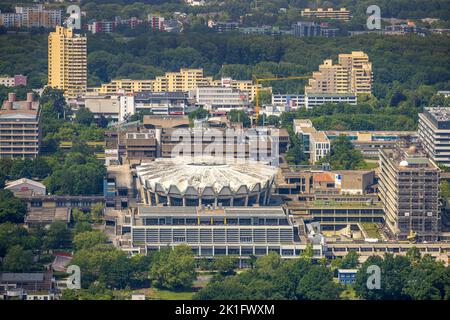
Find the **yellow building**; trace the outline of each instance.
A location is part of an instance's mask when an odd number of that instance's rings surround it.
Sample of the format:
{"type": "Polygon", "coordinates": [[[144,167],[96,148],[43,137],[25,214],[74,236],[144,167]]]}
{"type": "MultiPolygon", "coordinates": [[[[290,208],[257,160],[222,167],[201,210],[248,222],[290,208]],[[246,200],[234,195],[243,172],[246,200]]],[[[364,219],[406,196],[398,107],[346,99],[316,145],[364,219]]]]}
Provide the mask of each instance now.
{"type": "MultiPolygon", "coordinates": [[[[148,91],[159,92],[185,92],[199,88],[197,87],[218,86],[231,87],[242,91],[248,94],[250,101],[253,101],[257,90],[257,85],[253,84],[252,80],[234,80],[229,78],[225,78],[220,80],[215,80],[211,77],[205,77],[202,69],[182,69],[178,72],[168,72],[163,76],[159,76],[154,79],[142,80],[119,79],[103,85],[100,87],[92,90],[104,94],[115,94],[121,92],[128,93],[148,91]]],[[[271,91],[271,88],[263,88],[270,91],[271,91]]],[[[261,83],[258,87],[262,88],[261,83]]]]}
{"type": "Polygon", "coordinates": [[[75,34],[72,29],[57,26],[55,32],[49,33],[48,42],[48,85],[51,87],[64,90],[66,98],[74,98],[81,94],[85,93],[87,88],[87,38],[83,35],[75,34]]]}
{"type": "Polygon", "coordinates": [[[109,83],[105,84],[98,88],[94,88],[93,90],[102,94],[115,94],[121,92],[128,94],[128,93],[148,91],[153,91],[154,85],[155,80],[140,80],[122,79],[114,80],[109,83]]]}
{"type": "Polygon", "coordinates": [[[309,18],[328,19],[341,20],[346,21],[350,20],[350,12],[348,9],[344,8],[336,9],[330,8],[324,9],[322,8],[312,9],[307,8],[301,11],[301,13],[302,17],[309,18]]]}
{"type": "Polygon", "coordinates": [[[319,66],[319,71],[314,73],[308,84],[305,88],[305,93],[343,93],[366,94],[371,94],[372,88],[372,65],[369,61],[368,55],[360,51],[355,51],[350,54],[339,54],[339,62],[337,65],[333,63],[331,59],[325,60],[323,64],[319,66]]]}
{"type": "Polygon", "coordinates": [[[161,92],[183,92],[196,89],[196,88],[201,87],[210,86],[213,81],[213,77],[205,77],[203,73],[203,69],[182,69],[178,72],[167,72],[164,76],[156,77],[154,86],[156,91],[161,92]]]}

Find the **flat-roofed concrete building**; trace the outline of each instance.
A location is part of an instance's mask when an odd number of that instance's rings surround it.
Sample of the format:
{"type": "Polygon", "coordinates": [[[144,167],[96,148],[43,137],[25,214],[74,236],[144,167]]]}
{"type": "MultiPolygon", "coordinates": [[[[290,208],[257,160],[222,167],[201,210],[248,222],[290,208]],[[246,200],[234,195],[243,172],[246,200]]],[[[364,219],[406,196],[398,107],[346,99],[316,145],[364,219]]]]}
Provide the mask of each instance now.
{"type": "Polygon", "coordinates": [[[379,149],[391,149],[396,147],[397,143],[401,140],[408,140],[415,144],[418,140],[417,132],[413,131],[334,131],[324,131],[328,138],[332,141],[342,135],[346,136],[352,143],[354,147],[360,151],[364,158],[379,158],[379,149]]]}
{"type": "Polygon", "coordinates": [[[157,115],[184,115],[186,112],[188,105],[189,105],[187,93],[183,92],[141,92],[139,93],[135,93],[134,98],[134,113],[141,111],[143,111],[157,115]]]}
{"type": "Polygon", "coordinates": [[[234,109],[241,110],[246,110],[249,106],[249,101],[248,94],[240,90],[229,87],[198,87],[196,91],[196,97],[197,105],[203,107],[211,112],[227,113],[234,109]]]}
{"type": "Polygon", "coordinates": [[[307,119],[294,119],[294,129],[295,133],[299,134],[302,140],[304,145],[304,149],[305,153],[309,155],[309,159],[311,163],[315,163],[324,157],[330,152],[331,146],[329,140],[323,131],[317,131],[312,124],[311,120],[307,119]]]}
{"type": "Polygon", "coordinates": [[[115,122],[119,121],[119,117],[121,105],[120,96],[108,95],[94,94],[84,95],[84,106],[91,111],[96,119],[103,117],[110,119],[115,122]]]}
{"type": "Polygon", "coordinates": [[[322,93],[318,94],[310,93],[306,93],[305,95],[295,94],[272,94],[272,104],[278,106],[285,106],[290,109],[290,108],[295,109],[302,108],[311,109],[318,106],[322,105],[326,103],[347,103],[353,105],[357,105],[357,95],[349,93],[322,93]]]}
{"type": "Polygon", "coordinates": [[[40,107],[39,102],[34,100],[34,93],[28,93],[26,101],[17,101],[15,93],[9,93],[8,100],[3,102],[3,106],[0,112],[0,158],[32,158],[37,156],[40,150],[41,130],[41,126],[40,107]]]}
{"type": "Polygon", "coordinates": [[[346,21],[350,20],[350,12],[348,9],[344,8],[335,9],[333,8],[316,8],[318,9],[305,8],[305,9],[301,11],[301,16],[307,18],[328,19],[341,20],[346,21]]]}
{"type": "MultiPolygon", "coordinates": [[[[216,256],[232,255],[244,260],[253,255],[258,256],[266,255],[270,252],[276,252],[284,258],[294,258],[300,256],[307,244],[300,241],[300,234],[298,226],[294,224],[282,207],[225,208],[189,207],[148,207],[140,206],[137,214],[132,214],[129,220],[121,229],[130,230],[130,250],[144,253],[182,244],[190,246],[197,257],[212,258],[216,256]]],[[[323,245],[314,244],[313,249],[315,258],[322,256],[323,245]]]]}
{"type": "Polygon", "coordinates": [[[416,239],[420,241],[437,241],[440,227],[439,181],[440,177],[440,170],[436,164],[417,151],[415,147],[411,147],[408,149],[394,149],[380,150],[379,196],[382,202],[386,217],[385,220],[387,225],[394,236],[399,240],[416,239]]]}
{"type": "Polygon", "coordinates": [[[447,166],[445,167],[450,167],[450,108],[442,107],[440,108],[425,108],[423,112],[419,114],[419,120],[418,133],[421,144],[424,150],[430,158],[434,160],[437,164],[447,166]]]}

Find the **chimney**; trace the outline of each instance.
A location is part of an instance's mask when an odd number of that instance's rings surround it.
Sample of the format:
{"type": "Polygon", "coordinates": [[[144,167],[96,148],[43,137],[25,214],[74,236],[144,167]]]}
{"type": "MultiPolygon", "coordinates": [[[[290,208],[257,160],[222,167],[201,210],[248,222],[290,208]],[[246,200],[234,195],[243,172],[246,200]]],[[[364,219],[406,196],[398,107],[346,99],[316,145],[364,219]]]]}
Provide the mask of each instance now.
{"type": "Polygon", "coordinates": [[[27,97],[26,104],[28,110],[33,110],[32,106],[34,97],[34,94],[32,92],[28,92],[30,93],[27,93],[27,97]]]}
{"type": "Polygon", "coordinates": [[[15,102],[16,100],[16,93],[12,92],[8,94],[8,102],[15,102]]]}

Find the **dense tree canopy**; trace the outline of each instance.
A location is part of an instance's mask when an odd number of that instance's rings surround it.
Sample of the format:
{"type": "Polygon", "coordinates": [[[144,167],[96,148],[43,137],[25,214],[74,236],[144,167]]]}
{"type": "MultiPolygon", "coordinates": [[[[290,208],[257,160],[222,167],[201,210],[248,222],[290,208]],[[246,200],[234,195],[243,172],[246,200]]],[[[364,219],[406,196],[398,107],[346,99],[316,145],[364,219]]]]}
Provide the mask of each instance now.
{"type": "Polygon", "coordinates": [[[340,287],[333,282],[333,276],[330,270],[326,267],[314,264],[310,259],[304,258],[289,260],[284,260],[278,255],[273,252],[268,255],[260,258],[256,261],[255,268],[243,271],[237,275],[219,279],[211,282],[203,289],[198,292],[194,298],[204,300],[211,299],[216,300],[228,300],[232,299],[239,300],[302,299],[312,300],[319,299],[339,299],[340,287]]]}
{"type": "Polygon", "coordinates": [[[0,223],[9,222],[18,223],[23,222],[27,209],[25,202],[20,199],[15,197],[11,191],[3,189],[0,189],[0,223]]]}
{"type": "Polygon", "coordinates": [[[333,170],[353,170],[364,166],[364,161],[360,151],[355,149],[353,145],[347,137],[342,135],[332,141],[331,146],[331,150],[329,154],[320,160],[323,163],[330,163],[333,170]]]}

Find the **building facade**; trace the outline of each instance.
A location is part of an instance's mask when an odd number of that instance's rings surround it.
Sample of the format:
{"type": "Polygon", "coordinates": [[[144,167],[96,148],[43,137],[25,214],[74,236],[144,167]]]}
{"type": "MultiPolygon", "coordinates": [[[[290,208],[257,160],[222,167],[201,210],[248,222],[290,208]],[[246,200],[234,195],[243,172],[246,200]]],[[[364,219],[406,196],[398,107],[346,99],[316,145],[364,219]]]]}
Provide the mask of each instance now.
{"type": "Polygon", "coordinates": [[[419,120],[418,133],[421,144],[428,156],[439,165],[450,167],[450,108],[425,108],[423,113],[419,113],[419,120]]]}
{"type": "Polygon", "coordinates": [[[339,54],[339,62],[336,66],[331,59],[325,60],[323,64],[319,66],[319,71],[314,73],[308,84],[305,88],[305,93],[317,94],[326,93],[330,94],[341,93],[364,94],[371,94],[372,90],[372,65],[369,61],[368,55],[360,51],[355,51],[350,54],[339,54]]]}
{"type": "Polygon", "coordinates": [[[39,4],[34,6],[24,7],[17,6],[14,13],[0,13],[0,26],[4,26],[6,28],[37,28],[41,27],[46,28],[53,28],[61,25],[62,21],[62,9],[45,9],[42,4],[39,4]]]}
{"type": "Polygon", "coordinates": [[[317,131],[312,124],[311,120],[307,119],[294,119],[294,129],[295,133],[299,134],[303,142],[304,148],[304,152],[309,155],[309,159],[311,163],[315,163],[324,157],[329,153],[331,149],[331,145],[329,140],[323,131],[317,131]]]}
{"type": "Polygon", "coordinates": [[[27,85],[27,77],[22,75],[16,75],[13,77],[0,77],[0,85],[2,85],[6,87],[10,87],[25,86],[27,85]]]}
{"type": "Polygon", "coordinates": [[[321,8],[313,9],[307,8],[301,11],[302,18],[303,17],[307,18],[328,19],[341,20],[346,21],[350,20],[350,12],[348,9],[344,8],[337,9],[329,8],[323,9],[325,8],[321,8]]]}
{"type": "Polygon", "coordinates": [[[39,102],[35,101],[33,93],[28,93],[26,101],[16,101],[16,93],[9,93],[8,100],[3,102],[3,107],[0,111],[0,158],[33,158],[39,155],[41,138],[41,122],[39,102]]]}
{"type": "Polygon", "coordinates": [[[399,240],[415,239],[421,241],[437,241],[440,225],[439,185],[440,171],[436,164],[417,151],[414,146],[408,149],[402,149],[380,150],[379,195],[386,215],[385,220],[388,227],[394,236],[399,240]]]}
{"type": "MultiPolygon", "coordinates": [[[[250,208],[185,208],[163,207],[138,207],[138,213],[131,216],[130,223],[121,228],[130,230],[130,246],[132,251],[145,253],[159,250],[167,246],[172,247],[182,244],[190,246],[197,257],[212,258],[216,256],[232,255],[242,259],[248,259],[251,255],[260,256],[266,255],[270,252],[276,252],[284,258],[292,258],[300,256],[308,244],[300,242],[299,228],[289,218],[288,214],[280,207],[250,208]]],[[[322,246],[314,244],[313,249],[314,259],[323,255],[322,246]]]]}
{"type": "Polygon", "coordinates": [[[299,37],[310,37],[321,36],[322,34],[320,25],[314,22],[306,21],[300,21],[292,25],[292,27],[293,35],[299,37]]]}
{"type": "Polygon", "coordinates": [[[66,98],[75,98],[85,93],[87,89],[87,40],[86,36],[74,33],[74,29],[60,27],[58,26],[55,32],[49,33],[48,42],[48,85],[51,87],[64,90],[66,98]]]}
{"type": "Polygon", "coordinates": [[[198,87],[196,91],[196,97],[197,105],[203,107],[211,112],[227,113],[233,110],[244,110],[248,108],[250,104],[249,103],[248,95],[241,91],[233,88],[219,87],[198,87]]]}

